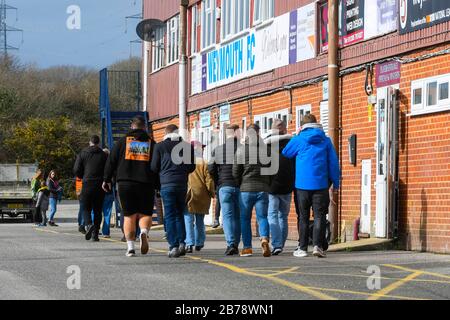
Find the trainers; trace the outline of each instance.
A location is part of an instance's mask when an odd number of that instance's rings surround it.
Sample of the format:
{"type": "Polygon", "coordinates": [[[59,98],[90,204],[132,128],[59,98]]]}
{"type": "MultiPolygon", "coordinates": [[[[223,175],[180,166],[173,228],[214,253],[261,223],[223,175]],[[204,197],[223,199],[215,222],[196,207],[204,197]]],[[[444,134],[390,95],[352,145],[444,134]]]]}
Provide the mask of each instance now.
{"type": "Polygon", "coordinates": [[[315,256],[321,258],[325,258],[326,256],[325,252],[319,247],[318,246],[314,246],[313,252],[313,256],[315,256]]]}
{"type": "Polygon", "coordinates": [[[134,257],[135,255],[135,250],[129,250],[126,252],[126,256],[129,257],[134,257]]]}
{"type": "Polygon", "coordinates": [[[235,248],[232,246],[228,246],[226,249],[225,254],[226,256],[230,256],[235,254],[235,248]]]}
{"type": "Polygon", "coordinates": [[[306,257],[308,255],[307,252],[301,249],[299,248],[301,247],[297,247],[297,249],[293,252],[293,256],[298,257],[306,257]]]}
{"type": "Polygon", "coordinates": [[[193,253],[193,247],[194,246],[190,245],[186,247],[186,253],[193,253]]]}
{"type": "Polygon", "coordinates": [[[180,244],[179,247],[179,256],[185,256],[186,254],[186,245],[184,244],[180,244]]]}
{"type": "Polygon", "coordinates": [[[109,235],[103,235],[103,238],[108,239],[112,237],[109,235]]]}
{"type": "Polygon", "coordinates": [[[282,253],[284,251],[280,248],[274,248],[272,251],[272,255],[278,255],[282,253]]]}
{"type": "Polygon", "coordinates": [[[127,241],[125,236],[122,236],[121,240],[119,241],[123,242],[126,242],[127,241]]]}
{"type": "Polygon", "coordinates": [[[205,246],[202,245],[200,246],[195,246],[195,251],[201,251],[201,249],[205,246]]]}
{"type": "Polygon", "coordinates": [[[210,226],[213,228],[218,228],[220,225],[219,221],[214,221],[214,223],[210,226]]]}
{"type": "Polygon", "coordinates": [[[141,254],[145,255],[146,254],[148,253],[149,249],[148,238],[147,234],[143,233],[140,237],[140,246],[141,254]]]}
{"type": "Polygon", "coordinates": [[[54,221],[50,221],[48,222],[49,226],[58,227],[58,226],[54,221]]]}
{"type": "Polygon", "coordinates": [[[252,253],[252,248],[245,248],[241,251],[240,256],[243,257],[248,257],[252,256],[253,252],[252,253]]]}
{"type": "Polygon", "coordinates": [[[178,247],[175,247],[173,248],[169,251],[168,256],[170,258],[176,258],[180,257],[180,251],[178,247]]]}
{"type": "Polygon", "coordinates": [[[85,237],[86,240],[90,240],[91,239],[94,232],[95,226],[93,225],[88,225],[87,228],[86,232],[85,237]]]}
{"type": "Polygon", "coordinates": [[[98,232],[94,232],[92,235],[92,241],[97,242],[99,241],[99,237],[98,232]]]}
{"type": "Polygon", "coordinates": [[[86,234],[86,231],[85,226],[79,226],[78,231],[83,234],[86,234]]]}
{"type": "Polygon", "coordinates": [[[271,255],[271,253],[269,245],[269,241],[267,239],[263,239],[261,242],[261,246],[263,251],[263,256],[266,257],[270,257],[271,255]]]}

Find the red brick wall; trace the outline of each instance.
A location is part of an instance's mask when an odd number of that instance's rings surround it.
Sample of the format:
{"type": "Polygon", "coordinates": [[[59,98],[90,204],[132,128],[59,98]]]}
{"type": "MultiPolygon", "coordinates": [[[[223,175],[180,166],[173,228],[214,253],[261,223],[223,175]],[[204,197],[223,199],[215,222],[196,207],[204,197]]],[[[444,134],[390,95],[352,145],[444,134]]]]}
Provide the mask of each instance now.
{"type": "MultiPolygon", "coordinates": [[[[400,85],[399,172],[400,184],[400,215],[399,226],[401,245],[406,249],[449,253],[450,231],[450,111],[410,117],[410,85],[413,80],[450,73],[450,54],[419,62],[403,64],[401,68],[402,78],[400,85]]],[[[376,200],[374,187],[376,158],[374,147],[376,140],[376,108],[372,109],[372,120],[369,119],[367,97],[364,91],[365,71],[344,76],[341,80],[341,149],[340,154],[342,174],[342,186],[340,194],[340,227],[342,240],[351,240],[354,219],[360,217],[361,185],[361,160],[372,159],[371,224],[375,219],[376,200]],[[357,134],[357,163],[355,167],[348,162],[347,138],[352,134],[357,134]]],[[[289,90],[231,105],[231,123],[241,124],[243,116],[247,118],[247,125],[251,123],[256,115],[291,107],[289,90]]],[[[294,132],[296,120],[295,114],[296,106],[306,104],[312,104],[312,112],[320,119],[319,105],[322,98],[322,84],[316,84],[292,90],[292,116],[289,125],[289,132],[294,132]]],[[[295,207],[292,203],[289,221],[289,238],[297,239],[295,207]]],[[[167,123],[159,123],[154,125],[156,141],[162,138],[161,129],[167,123]]],[[[198,114],[188,116],[191,127],[194,120],[198,120],[198,114]]],[[[414,55],[421,55],[429,52],[422,51],[414,55]]],[[[444,49],[439,46],[432,51],[444,49]]],[[[176,123],[178,119],[170,120],[176,123]]],[[[212,114],[218,111],[213,109],[212,114]]]]}

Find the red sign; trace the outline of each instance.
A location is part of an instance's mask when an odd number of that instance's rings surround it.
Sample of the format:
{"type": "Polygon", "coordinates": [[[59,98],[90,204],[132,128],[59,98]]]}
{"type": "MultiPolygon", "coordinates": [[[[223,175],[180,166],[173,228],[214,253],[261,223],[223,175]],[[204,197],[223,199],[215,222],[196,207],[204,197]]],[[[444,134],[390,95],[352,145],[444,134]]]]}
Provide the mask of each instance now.
{"type": "Polygon", "coordinates": [[[400,62],[395,61],[392,61],[376,65],[376,87],[383,87],[400,83],[401,73],[401,66],[400,62]]]}

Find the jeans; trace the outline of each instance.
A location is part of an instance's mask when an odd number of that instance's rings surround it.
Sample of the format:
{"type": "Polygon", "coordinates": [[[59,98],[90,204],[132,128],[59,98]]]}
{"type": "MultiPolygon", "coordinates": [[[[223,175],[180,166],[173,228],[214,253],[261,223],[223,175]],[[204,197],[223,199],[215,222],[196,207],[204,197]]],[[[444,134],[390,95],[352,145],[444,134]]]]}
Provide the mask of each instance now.
{"type": "Polygon", "coordinates": [[[84,222],[84,212],[83,203],[80,198],[79,202],[79,206],[78,219],[78,224],[79,226],[83,226],[85,225],[84,222]]]}
{"type": "Polygon", "coordinates": [[[223,227],[226,241],[228,247],[233,246],[238,247],[240,242],[241,234],[240,209],[239,201],[240,193],[239,188],[227,186],[224,186],[219,189],[219,200],[222,212],[223,218],[223,227]]]}
{"type": "Polygon", "coordinates": [[[164,209],[164,219],[166,228],[168,244],[169,244],[169,251],[180,245],[185,243],[186,233],[184,215],[186,204],[186,198],[187,188],[178,186],[174,187],[170,186],[171,187],[162,187],[160,193],[162,198],[164,209]]]}
{"type": "Polygon", "coordinates": [[[114,197],[112,193],[107,193],[105,196],[103,204],[103,221],[102,234],[105,235],[110,235],[110,224],[112,209],[113,204],[114,200],[114,197]]]}
{"type": "Polygon", "coordinates": [[[49,201],[50,210],[49,217],[49,221],[53,222],[54,221],[54,217],[56,213],[57,207],[57,199],[55,198],[51,198],[50,196],[49,201]]]}
{"type": "Polygon", "coordinates": [[[270,230],[268,220],[268,192],[241,192],[240,197],[241,225],[243,245],[244,249],[252,248],[252,235],[251,224],[252,212],[254,206],[255,208],[257,221],[259,228],[259,234],[261,239],[269,239],[270,230]]]}
{"type": "Polygon", "coordinates": [[[270,228],[270,232],[272,236],[272,248],[284,248],[285,243],[288,235],[288,215],[289,215],[292,193],[287,194],[279,195],[269,194],[268,217],[269,224],[270,228]]]}
{"type": "Polygon", "coordinates": [[[299,218],[300,224],[300,241],[299,245],[301,250],[307,251],[309,239],[309,226],[310,210],[312,206],[314,214],[313,244],[323,249],[323,242],[325,238],[326,226],[326,216],[328,212],[328,207],[330,202],[328,189],[318,190],[304,190],[296,189],[297,196],[296,196],[298,204],[297,204],[300,214],[299,218]]]}
{"type": "Polygon", "coordinates": [[[221,210],[221,206],[219,198],[219,190],[217,190],[216,193],[215,214],[214,217],[214,222],[220,223],[219,222],[219,221],[221,210]]]}
{"type": "Polygon", "coordinates": [[[204,245],[206,236],[204,220],[205,216],[204,214],[200,214],[190,213],[186,210],[184,214],[184,218],[186,229],[186,246],[199,246],[203,247],[204,245]]]}

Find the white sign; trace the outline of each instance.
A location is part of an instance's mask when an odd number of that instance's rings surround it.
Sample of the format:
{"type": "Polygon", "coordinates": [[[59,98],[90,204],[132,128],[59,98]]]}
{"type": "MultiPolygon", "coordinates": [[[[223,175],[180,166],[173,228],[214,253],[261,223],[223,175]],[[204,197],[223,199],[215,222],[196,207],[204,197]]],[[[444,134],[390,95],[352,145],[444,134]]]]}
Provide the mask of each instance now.
{"type": "Polygon", "coordinates": [[[191,60],[191,95],[193,95],[202,92],[202,57],[198,55],[194,56],[191,60]]]}
{"type": "Polygon", "coordinates": [[[200,125],[202,128],[211,126],[211,115],[210,111],[205,111],[200,113],[200,125]]]}
{"type": "Polygon", "coordinates": [[[315,28],[316,22],[316,3],[312,3],[297,10],[297,57],[296,61],[298,62],[313,58],[316,56],[315,48],[316,46],[316,32],[315,28]]]}

